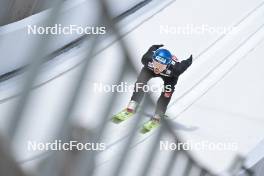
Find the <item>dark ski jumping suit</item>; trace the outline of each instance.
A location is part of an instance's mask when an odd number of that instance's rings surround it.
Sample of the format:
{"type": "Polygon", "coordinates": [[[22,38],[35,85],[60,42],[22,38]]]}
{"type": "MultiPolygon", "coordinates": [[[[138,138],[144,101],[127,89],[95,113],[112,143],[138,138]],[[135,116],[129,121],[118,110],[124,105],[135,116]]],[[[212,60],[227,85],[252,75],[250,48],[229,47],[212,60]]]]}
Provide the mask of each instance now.
{"type": "Polygon", "coordinates": [[[165,114],[168,105],[171,99],[173,93],[175,89],[175,85],[177,84],[178,78],[192,63],[192,55],[186,60],[179,62],[174,58],[171,63],[164,71],[159,74],[155,74],[153,70],[153,65],[152,61],[153,55],[155,50],[164,45],[154,45],[149,48],[149,49],[143,56],[141,61],[144,66],[141,71],[139,75],[135,84],[136,88],[136,84],[139,85],[137,89],[135,88],[131,100],[135,101],[138,103],[140,103],[142,99],[144,94],[143,85],[146,85],[148,81],[152,78],[157,77],[161,77],[164,82],[164,90],[160,96],[157,102],[155,113],[155,115],[159,115],[161,117],[165,114]]]}

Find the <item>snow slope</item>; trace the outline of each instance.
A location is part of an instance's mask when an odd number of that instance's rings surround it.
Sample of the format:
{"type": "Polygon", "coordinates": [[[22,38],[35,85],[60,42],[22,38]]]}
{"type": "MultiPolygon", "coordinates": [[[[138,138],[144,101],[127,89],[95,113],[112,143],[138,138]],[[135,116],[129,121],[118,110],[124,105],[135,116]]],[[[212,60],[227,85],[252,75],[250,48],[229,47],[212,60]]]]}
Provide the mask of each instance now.
{"type": "MultiPolygon", "coordinates": [[[[174,129],[186,139],[196,142],[208,141],[213,143],[224,142],[235,142],[237,146],[237,151],[204,151],[192,150],[193,155],[203,164],[215,172],[221,172],[227,168],[236,154],[247,155],[263,138],[263,111],[261,107],[263,99],[262,64],[261,58],[264,45],[263,40],[264,34],[262,21],[264,14],[264,4],[260,0],[242,1],[237,0],[227,1],[228,0],[214,2],[207,0],[197,1],[192,0],[188,1],[176,1],[129,33],[124,38],[129,45],[134,64],[139,72],[141,66],[139,60],[148,47],[154,43],[162,43],[174,52],[179,58],[184,59],[193,54],[195,59],[193,65],[180,78],[167,114],[182,128],[174,129]],[[188,24],[199,25],[207,24],[211,26],[234,26],[238,29],[237,33],[225,35],[205,32],[204,34],[188,35],[166,34],[160,32],[160,25],[179,26],[188,24]]],[[[34,90],[21,127],[16,138],[15,151],[20,161],[33,157],[42,152],[29,152],[26,147],[27,140],[50,141],[60,121],[61,110],[71,90],[71,86],[76,78],[76,73],[81,68],[77,67],[72,70],[34,90]]],[[[76,109],[74,118],[76,122],[90,128],[97,127],[102,114],[101,107],[110,105],[108,101],[112,93],[96,93],[94,89],[94,83],[112,84],[117,77],[121,67],[116,66],[123,63],[118,43],[114,43],[94,58],[92,63],[93,67],[89,71],[86,82],[76,109]]],[[[132,119],[118,126],[109,123],[104,134],[103,142],[107,143],[108,149],[100,153],[97,162],[97,175],[112,172],[119,155],[120,150],[127,138],[128,130],[136,119],[132,119]]],[[[144,161],[140,156],[148,151],[156,132],[144,136],[137,134],[133,142],[129,163],[123,174],[129,176],[139,172],[144,161]]],[[[57,63],[56,67],[45,70],[43,77],[50,72],[61,72],[77,62],[73,61],[82,58],[83,48],[80,47],[62,55],[63,61],[57,63]]],[[[112,114],[123,108],[127,104],[132,92],[126,92],[119,95],[113,109],[112,114]]],[[[157,157],[157,162],[153,170],[158,175],[162,172],[163,160],[167,159],[171,152],[160,151],[157,157]]],[[[6,117],[18,98],[13,98],[0,104],[1,116],[6,117]]],[[[136,74],[128,73],[122,80],[132,84],[136,78],[136,74]]],[[[147,17],[143,14],[133,21],[128,24],[137,26],[139,20],[147,17]]],[[[26,167],[36,164],[37,159],[32,162],[27,162],[22,165],[26,167]]],[[[155,79],[149,84],[160,84],[160,79],[155,79]]],[[[17,80],[12,83],[4,84],[5,88],[14,85],[17,80]]],[[[153,108],[145,110],[149,114],[153,114],[153,108]]],[[[153,100],[157,99],[158,94],[152,94],[153,100]]],[[[8,90],[2,88],[2,95],[8,90]]],[[[142,121],[147,119],[142,117],[142,121]]]]}

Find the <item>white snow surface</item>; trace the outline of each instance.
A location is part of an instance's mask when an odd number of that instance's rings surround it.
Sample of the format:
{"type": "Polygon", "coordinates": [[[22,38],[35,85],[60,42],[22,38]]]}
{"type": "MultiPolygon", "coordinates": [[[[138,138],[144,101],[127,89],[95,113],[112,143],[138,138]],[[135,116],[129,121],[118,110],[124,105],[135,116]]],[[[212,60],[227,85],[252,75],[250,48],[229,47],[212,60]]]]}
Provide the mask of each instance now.
{"type": "MultiPolygon", "coordinates": [[[[246,0],[242,2],[238,0],[211,1],[207,0],[198,1],[192,0],[186,1],[178,0],[155,15],[127,34],[124,39],[127,43],[133,58],[133,63],[139,72],[142,66],[139,60],[150,45],[162,43],[181,59],[187,58],[192,53],[194,57],[194,61],[191,67],[180,77],[167,112],[175,125],[175,131],[183,137],[184,141],[199,143],[206,141],[212,143],[235,143],[236,150],[202,150],[195,149],[190,151],[199,162],[214,172],[218,173],[228,169],[234,157],[238,154],[250,158],[251,165],[262,157],[255,152],[263,139],[264,111],[262,107],[264,98],[263,69],[264,30],[263,26],[264,4],[261,0],[246,0]],[[238,32],[224,34],[226,35],[208,33],[192,35],[160,34],[160,25],[183,26],[187,24],[217,26],[236,27],[238,32]],[[251,158],[253,149],[255,157],[251,158]]],[[[70,71],[40,87],[33,90],[31,98],[15,141],[14,149],[17,160],[22,161],[43,153],[39,151],[27,151],[27,141],[47,141],[51,140],[56,131],[56,127],[61,123],[61,112],[75,82],[79,67],[70,71]]],[[[96,128],[100,122],[102,114],[101,109],[113,102],[108,102],[111,93],[103,92],[99,93],[94,90],[94,83],[112,84],[122,69],[119,65],[123,64],[123,56],[118,43],[114,43],[94,58],[87,74],[87,78],[75,111],[73,119],[77,123],[89,128],[96,128]]],[[[119,157],[120,151],[125,142],[130,129],[135,120],[133,118],[119,125],[109,123],[107,127],[102,140],[109,148],[98,155],[96,175],[104,175],[112,172],[119,157]]],[[[141,170],[145,160],[142,156],[148,152],[157,131],[144,135],[138,133],[134,138],[133,145],[122,175],[128,176],[137,175],[141,170]]],[[[47,64],[38,79],[38,83],[64,71],[76,64],[84,57],[85,49],[81,46],[59,56],[52,67],[47,64]]],[[[19,91],[19,83],[24,76],[20,76],[0,85],[0,99],[6,98],[19,91]]],[[[8,116],[17,100],[16,96],[15,98],[0,103],[1,122],[0,126],[2,131],[5,131],[8,116]]],[[[141,14],[122,28],[124,34],[164,6],[165,3],[157,7],[141,14]]],[[[152,171],[156,175],[160,175],[164,168],[164,163],[172,153],[168,151],[158,151],[152,171]]],[[[126,106],[132,93],[126,92],[118,95],[118,101],[114,103],[114,107],[109,117],[126,106]]],[[[123,81],[133,84],[136,79],[136,74],[130,74],[124,76],[123,81]]],[[[30,169],[42,159],[22,163],[25,169],[30,169]]],[[[153,79],[149,84],[160,84],[160,79],[153,79]]],[[[159,93],[155,93],[151,96],[155,102],[158,97],[159,93]]],[[[153,109],[147,109],[148,114],[153,114],[153,109]]],[[[119,26],[124,26],[126,21],[122,21],[119,26]]],[[[142,122],[146,121],[147,117],[142,117],[142,122]]],[[[165,136],[161,140],[171,140],[165,136]]],[[[111,37],[104,41],[112,40],[111,37]]],[[[99,48],[104,46],[103,42],[99,48]]]]}

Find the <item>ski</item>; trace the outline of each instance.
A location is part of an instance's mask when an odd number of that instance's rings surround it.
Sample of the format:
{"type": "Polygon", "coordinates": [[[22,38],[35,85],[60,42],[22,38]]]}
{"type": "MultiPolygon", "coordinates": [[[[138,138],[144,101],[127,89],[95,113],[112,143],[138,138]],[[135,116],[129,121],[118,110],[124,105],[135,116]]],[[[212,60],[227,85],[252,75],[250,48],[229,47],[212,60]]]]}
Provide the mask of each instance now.
{"type": "MultiPolygon", "coordinates": [[[[151,119],[149,120],[143,124],[142,129],[141,127],[140,133],[144,134],[150,132],[155,129],[159,127],[160,126],[160,122],[156,120],[151,119]]],[[[163,115],[162,119],[164,118],[168,118],[168,117],[167,115],[163,115]]]]}
{"type": "Polygon", "coordinates": [[[112,122],[117,124],[122,122],[133,116],[135,113],[127,111],[127,109],[123,109],[123,110],[116,114],[112,117],[112,122]]]}
{"type": "Polygon", "coordinates": [[[147,133],[159,127],[160,126],[160,122],[155,121],[151,119],[150,120],[144,123],[140,132],[143,134],[147,133]]]}

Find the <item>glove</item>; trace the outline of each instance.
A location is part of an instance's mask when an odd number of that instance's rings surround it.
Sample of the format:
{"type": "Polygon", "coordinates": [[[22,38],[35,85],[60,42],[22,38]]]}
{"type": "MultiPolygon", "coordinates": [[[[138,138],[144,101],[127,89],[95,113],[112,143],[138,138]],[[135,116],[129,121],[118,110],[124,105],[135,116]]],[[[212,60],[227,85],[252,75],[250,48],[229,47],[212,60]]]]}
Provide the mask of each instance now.
{"type": "Polygon", "coordinates": [[[193,61],[192,53],[188,59],[190,63],[191,65],[192,63],[192,59],[193,61]]]}
{"type": "Polygon", "coordinates": [[[152,48],[155,50],[160,49],[158,48],[165,46],[162,44],[158,45],[152,45],[152,48]]]}

